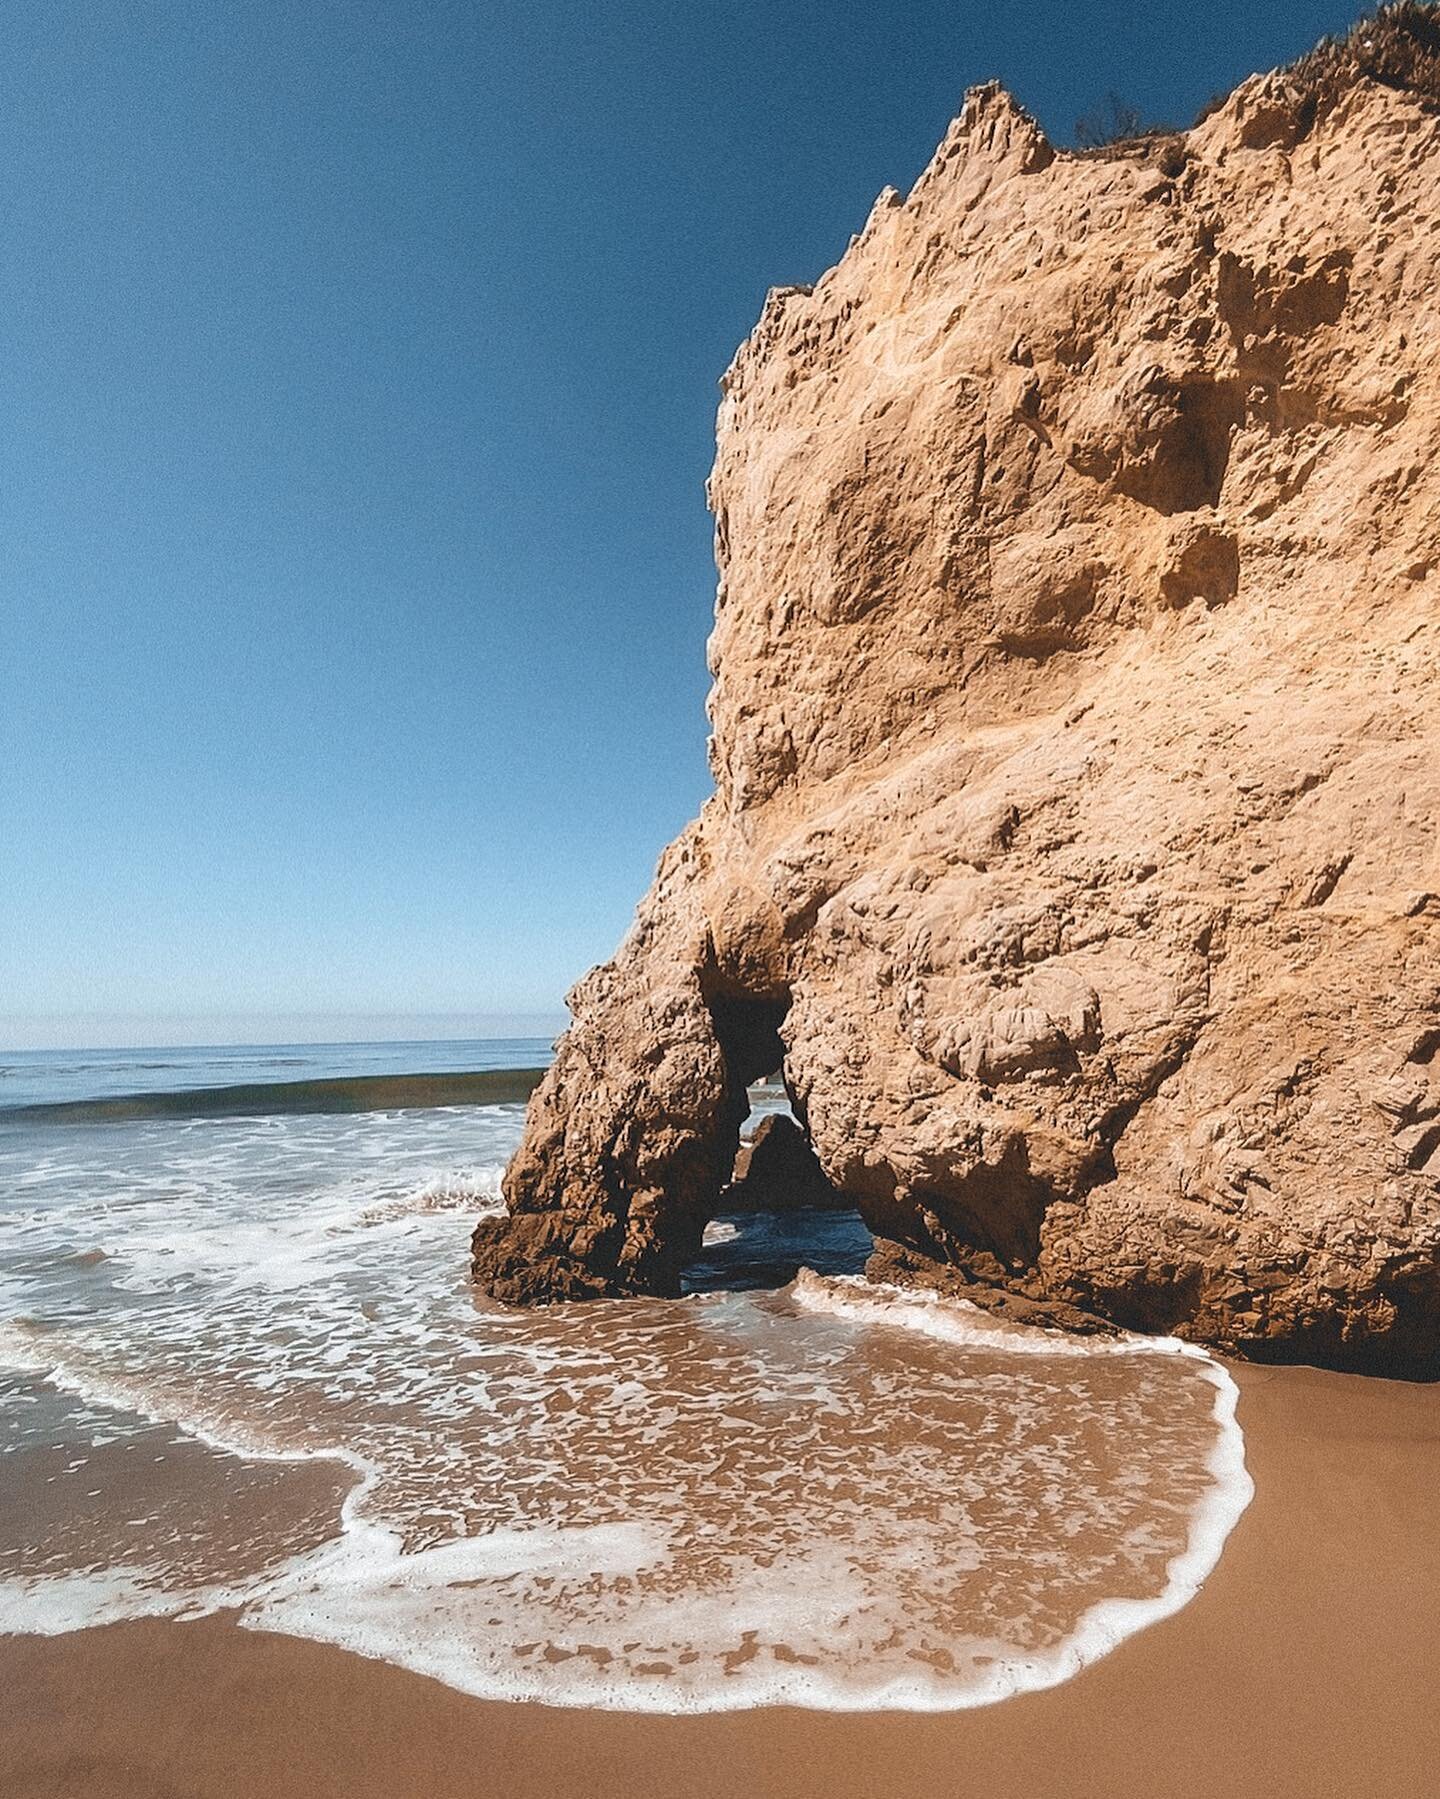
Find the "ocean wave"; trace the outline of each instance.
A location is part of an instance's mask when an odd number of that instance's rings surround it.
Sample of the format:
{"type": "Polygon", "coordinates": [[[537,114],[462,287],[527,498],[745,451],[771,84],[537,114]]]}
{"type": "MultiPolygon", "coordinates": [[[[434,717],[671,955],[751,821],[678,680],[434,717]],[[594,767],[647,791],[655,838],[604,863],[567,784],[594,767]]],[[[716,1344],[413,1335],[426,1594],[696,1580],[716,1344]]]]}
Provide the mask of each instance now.
{"type": "Polygon", "coordinates": [[[503,1171],[503,1163],[462,1173],[437,1176],[402,1194],[375,1202],[358,1213],[355,1221],[362,1226],[372,1226],[439,1212],[461,1212],[478,1216],[495,1214],[504,1209],[500,1186],[503,1171]]]}
{"type": "Polygon", "coordinates": [[[261,1082],[202,1088],[179,1089],[0,1108],[0,1125],[79,1125],[136,1121],[258,1117],[301,1114],[322,1115],[524,1103],[545,1071],[535,1068],[406,1075],[368,1075],[289,1082],[261,1082]]]}

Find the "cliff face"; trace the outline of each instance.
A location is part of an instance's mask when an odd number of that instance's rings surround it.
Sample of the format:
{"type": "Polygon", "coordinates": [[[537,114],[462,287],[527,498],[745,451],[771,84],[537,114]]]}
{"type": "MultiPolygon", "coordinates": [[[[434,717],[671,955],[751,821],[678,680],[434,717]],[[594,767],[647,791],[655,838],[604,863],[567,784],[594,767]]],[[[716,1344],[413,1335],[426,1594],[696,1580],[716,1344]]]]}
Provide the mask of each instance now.
{"type": "MultiPolygon", "coordinates": [[[[476,1233],[476,1276],[503,1299],[672,1291],[731,1171],[746,1082],[782,1063],[795,1106],[830,1181],[857,1202],[875,1234],[976,1284],[1238,1349],[1416,1373],[1440,1365],[1440,115],[1414,81],[1366,65],[1359,41],[1245,85],[1190,134],[1099,157],[1058,154],[1003,91],[977,88],[909,197],[883,194],[863,232],[814,290],[777,290],[725,379],[712,485],[720,579],[711,649],[714,799],[668,852],[618,954],[571,994],[574,1021],[536,1098],[506,1185],[511,1216],[476,1233]]],[[[1429,13],[1408,13],[1424,63],[1429,13]]]]}

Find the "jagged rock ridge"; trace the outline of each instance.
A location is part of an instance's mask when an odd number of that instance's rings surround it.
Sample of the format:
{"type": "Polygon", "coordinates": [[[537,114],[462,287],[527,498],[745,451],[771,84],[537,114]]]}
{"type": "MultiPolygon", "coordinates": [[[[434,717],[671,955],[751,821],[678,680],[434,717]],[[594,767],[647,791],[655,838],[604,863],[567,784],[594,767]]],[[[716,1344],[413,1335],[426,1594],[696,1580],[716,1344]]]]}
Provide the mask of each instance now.
{"type": "Polygon", "coordinates": [[[1089,157],[1062,154],[997,86],[976,88],[908,198],[887,190],[842,260],[812,289],[777,290],[724,380],[711,494],[720,577],[711,647],[714,798],[669,850],[616,958],[587,976],[505,1182],[510,1215],[476,1231],[475,1275],[505,1300],[673,1292],[730,1175],[748,1083],[782,1063],[794,1107],[829,1179],[893,1245],[886,1267],[942,1265],[965,1283],[1237,1350],[1409,1373],[1440,1371],[1440,124],[1434,13],[1409,6],[1289,71],[1251,79],[1187,135],[1089,157]]]}

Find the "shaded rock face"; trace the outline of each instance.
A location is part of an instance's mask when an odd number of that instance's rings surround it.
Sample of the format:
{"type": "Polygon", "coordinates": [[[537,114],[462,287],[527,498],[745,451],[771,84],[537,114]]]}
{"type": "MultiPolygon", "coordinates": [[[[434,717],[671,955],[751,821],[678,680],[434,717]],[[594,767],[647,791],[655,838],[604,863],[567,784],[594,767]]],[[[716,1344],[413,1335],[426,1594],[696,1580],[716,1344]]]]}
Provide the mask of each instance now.
{"type": "Polygon", "coordinates": [[[742,1144],[736,1157],[732,1180],[721,1194],[718,1209],[722,1214],[827,1210],[853,1210],[853,1202],[828,1181],[814,1151],[797,1123],[781,1114],[764,1117],[750,1142],[742,1144]]]}
{"type": "Polygon", "coordinates": [[[505,1187],[511,1214],[476,1233],[476,1278],[507,1300],[674,1292],[731,1171],[747,1084],[781,1063],[794,1109],[827,1177],[903,1255],[1032,1301],[1247,1352],[1407,1373],[1440,1372],[1440,146],[1440,118],[1421,96],[1354,71],[1318,104],[1301,70],[1250,80],[1187,137],[1102,158],[1059,155],[1001,90],[976,89],[909,197],[883,194],[863,232],[814,290],[778,290],[725,378],[712,483],[720,582],[711,648],[714,798],[669,850],[619,952],[569,996],[574,1020],[536,1097],[505,1187]]]}

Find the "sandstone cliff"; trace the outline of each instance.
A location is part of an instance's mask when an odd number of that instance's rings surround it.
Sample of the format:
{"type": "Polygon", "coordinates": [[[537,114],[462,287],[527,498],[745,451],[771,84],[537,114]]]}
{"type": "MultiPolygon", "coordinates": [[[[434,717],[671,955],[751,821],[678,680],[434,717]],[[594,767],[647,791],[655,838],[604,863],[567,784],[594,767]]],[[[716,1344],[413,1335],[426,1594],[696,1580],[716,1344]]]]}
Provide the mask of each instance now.
{"type": "Polygon", "coordinates": [[[667,853],[616,958],[587,977],[505,1183],[511,1215],[476,1232],[476,1277],[507,1300],[673,1291],[730,1174],[749,1081],[778,1065],[823,1168],[880,1237],[977,1285],[1235,1349],[1407,1372],[1440,1368],[1440,129],[1436,14],[1406,6],[1287,71],[1250,80],[1188,134],[1085,156],[1058,153],[1004,91],[976,88],[909,196],[886,192],[841,261],[812,289],[777,289],[725,378],[711,491],[720,579],[711,649],[714,798],[667,853]]]}

